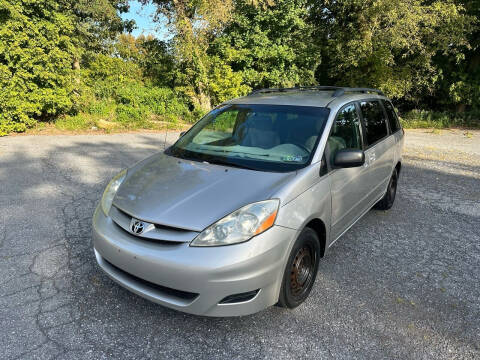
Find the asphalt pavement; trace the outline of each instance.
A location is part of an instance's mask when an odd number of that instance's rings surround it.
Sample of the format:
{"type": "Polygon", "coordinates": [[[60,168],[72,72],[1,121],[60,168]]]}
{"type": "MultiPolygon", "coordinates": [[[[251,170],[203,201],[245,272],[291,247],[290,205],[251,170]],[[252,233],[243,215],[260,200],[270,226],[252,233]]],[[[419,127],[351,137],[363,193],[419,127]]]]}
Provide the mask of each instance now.
{"type": "MultiPolygon", "coordinates": [[[[96,265],[91,242],[91,216],[106,184],[120,170],[151,154],[163,150],[165,134],[148,134],[25,136],[0,138],[0,359],[320,359],[480,359],[480,131],[446,131],[434,133],[423,131],[407,131],[404,161],[396,203],[390,211],[371,211],[337,242],[321,262],[315,286],[307,302],[293,311],[272,307],[254,315],[237,318],[206,318],[181,313],[150,302],[131,293],[111,281],[96,265]]],[[[170,133],[167,142],[173,141],[178,134],[170,133]]]]}

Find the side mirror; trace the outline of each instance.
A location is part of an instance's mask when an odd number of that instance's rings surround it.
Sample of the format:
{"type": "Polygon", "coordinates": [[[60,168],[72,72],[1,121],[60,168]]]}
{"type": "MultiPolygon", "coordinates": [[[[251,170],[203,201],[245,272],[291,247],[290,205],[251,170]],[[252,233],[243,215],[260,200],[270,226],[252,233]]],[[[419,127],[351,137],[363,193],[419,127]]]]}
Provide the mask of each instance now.
{"type": "Polygon", "coordinates": [[[334,166],[338,168],[346,168],[357,167],[362,166],[365,162],[365,155],[362,150],[354,149],[343,149],[338,151],[335,155],[334,160],[334,166]]]}
{"type": "Polygon", "coordinates": [[[180,132],[179,138],[183,136],[186,132],[187,131],[184,131],[180,132]]]}

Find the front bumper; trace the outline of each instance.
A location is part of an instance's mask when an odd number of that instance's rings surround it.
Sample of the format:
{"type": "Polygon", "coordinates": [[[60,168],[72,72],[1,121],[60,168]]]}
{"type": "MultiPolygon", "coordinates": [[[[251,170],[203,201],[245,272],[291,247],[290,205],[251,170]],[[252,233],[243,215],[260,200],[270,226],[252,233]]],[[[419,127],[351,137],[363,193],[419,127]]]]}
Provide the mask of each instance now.
{"type": "Polygon", "coordinates": [[[284,270],[290,248],[296,237],[296,230],[275,226],[245,243],[219,247],[190,247],[188,243],[171,244],[141,239],[130,234],[118,226],[97,207],[93,219],[93,235],[95,255],[99,266],[114,280],[131,291],[152,301],[177,310],[198,315],[215,316],[234,316],[245,315],[257,312],[277,302],[284,270]],[[259,290],[255,297],[247,301],[228,304],[219,304],[226,296],[259,290]]]}

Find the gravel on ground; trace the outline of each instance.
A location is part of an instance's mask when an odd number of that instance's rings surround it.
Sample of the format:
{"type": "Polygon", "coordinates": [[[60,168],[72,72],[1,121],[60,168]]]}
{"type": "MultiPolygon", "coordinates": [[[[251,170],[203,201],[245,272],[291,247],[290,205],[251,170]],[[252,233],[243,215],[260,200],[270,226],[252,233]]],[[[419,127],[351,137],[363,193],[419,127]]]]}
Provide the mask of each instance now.
{"type": "MultiPolygon", "coordinates": [[[[207,318],[180,313],[150,302],[131,293],[111,281],[96,265],[91,243],[91,217],[106,184],[118,171],[164,148],[164,134],[134,134],[59,136],[21,136],[0,138],[0,359],[298,359],[302,358],[369,359],[480,359],[480,131],[407,131],[404,158],[396,203],[389,212],[372,210],[336,243],[322,261],[314,288],[307,302],[293,311],[272,307],[254,315],[237,318],[207,318]]],[[[178,135],[170,132],[166,142],[171,143],[178,135]]]]}

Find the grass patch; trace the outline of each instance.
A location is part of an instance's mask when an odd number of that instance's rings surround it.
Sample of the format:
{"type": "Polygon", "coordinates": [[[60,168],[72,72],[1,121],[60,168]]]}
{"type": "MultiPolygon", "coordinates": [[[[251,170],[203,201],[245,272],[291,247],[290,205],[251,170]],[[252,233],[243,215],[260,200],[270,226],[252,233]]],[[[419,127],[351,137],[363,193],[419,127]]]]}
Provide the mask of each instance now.
{"type": "Polygon", "coordinates": [[[86,91],[78,103],[76,115],[66,115],[56,119],[54,125],[58,130],[74,131],[97,130],[108,132],[143,129],[153,130],[174,129],[184,128],[185,124],[193,122],[198,119],[195,111],[190,111],[185,101],[171,89],[147,86],[141,83],[133,82],[127,82],[121,86],[113,86],[100,81],[93,86],[94,92],[86,91]]]}
{"type": "Polygon", "coordinates": [[[102,116],[94,114],[83,113],[73,116],[65,116],[56,120],[54,124],[55,128],[65,131],[76,131],[101,130],[108,133],[129,130],[165,130],[163,129],[174,130],[183,129],[188,123],[182,119],[173,115],[167,116],[161,116],[128,108],[128,110],[122,108],[119,112],[119,116],[115,113],[111,116],[102,116]]]}
{"type": "Polygon", "coordinates": [[[152,130],[175,129],[183,128],[186,124],[197,120],[195,111],[190,111],[185,100],[169,88],[163,88],[146,85],[140,82],[127,82],[114,86],[107,82],[99,81],[90,89],[94,89],[93,93],[87,91],[79,103],[78,110],[80,114],[73,116],[64,116],[55,122],[56,129],[76,131],[82,130],[99,129],[105,132],[144,129],[152,130]]]}
{"type": "Polygon", "coordinates": [[[56,128],[61,130],[76,131],[87,130],[93,128],[91,127],[96,127],[96,119],[92,115],[80,113],[80,114],[73,116],[67,116],[57,119],[55,123],[56,128]]]}
{"type": "Polygon", "coordinates": [[[440,112],[421,110],[413,110],[404,114],[401,118],[401,123],[404,128],[427,128],[440,129],[455,128],[476,129],[480,129],[480,112],[455,113],[445,112],[440,112]]]}

